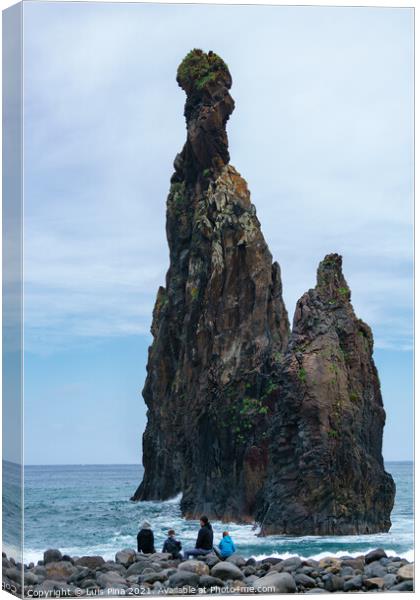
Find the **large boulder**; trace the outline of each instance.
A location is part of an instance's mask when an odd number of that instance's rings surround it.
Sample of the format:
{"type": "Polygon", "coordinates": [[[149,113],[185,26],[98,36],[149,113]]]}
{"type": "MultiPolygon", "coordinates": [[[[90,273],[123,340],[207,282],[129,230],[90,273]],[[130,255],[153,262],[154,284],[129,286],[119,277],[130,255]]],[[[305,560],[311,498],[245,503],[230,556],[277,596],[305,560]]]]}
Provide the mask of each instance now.
{"type": "Polygon", "coordinates": [[[46,563],[46,570],[47,578],[53,580],[67,580],[77,569],[73,566],[71,562],[67,561],[61,561],[59,562],[50,562],[46,563]]]}
{"type": "Polygon", "coordinates": [[[312,588],[316,587],[316,580],[311,577],[310,576],[303,573],[299,573],[295,575],[295,583],[305,588],[312,588]]]}
{"type": "Polygon", "coordinates": [[[50,562],[57,562],[61,560],[62,558],[62,553],[57,549],[49,549],[44,552],[43,559],[44,564],[46,564],[50,562]]]}
{"type": "Polygon", "coordinates": [[[16,568],[17,567],[9,567],[3,571],[7,578],[17,583],[21,583],[22,581],[22,572],[21,570],[16,568]]]}
{"type": "Polygon", "coordinates": [[[115,558],[115,562],[122,564],[126,566],[127,566],[135,562],[137,554],[135,550],[131,549],[127,548],[129,549],[124,549],[116,553],[115,558]]]}
{"type": "Polygon", "coordinates": [[[402,566],[398,569],[397,576],[400,580],[412,580],[414,577],[414,563],[413,563],[402,566]]]}
{"type": "Polygon", "coordinates": [[[105,561],[103,557],[99,556],[84,556],[79,558],[75,561],[75,565],[88,567],[90,569],[94,570],[99,567],[100,567],[105,564],[105,561]]]}
{"type": "Polygon", "coordinates": [[[326,590],[331,592],[335,592],[343,590],[344,582],[344,578],[332,573],[329,573],[323,577],[324,582],[324,586],[326,590]]]}
{"type": "Polygon", "coordinates": [[[165,561],[171,560],[172,556],[170,553],[157,552],[150,555],[146,555],[151,558],[149,559],[154,562],[165,561]]]}
{"type": "Polygon", "coordinates": [[[385,585],[384,579],[380,577],[374,577],[370,578],[365,578],[364,583],[365,587],[369,590],[376,589],[383,589],[385,585]]]}
{"type": "Polygon", "coordinates": [[[147,568],[148,570],[148,563],[146,563],[139,561],[141,562],[136,562],[130,565],[127,569],[126,574],[127,576],[138,575],[142,574],[147,568]]]}
{"type": "Polygon", "coordinates": [[[195,573],[185,570],[178,570],[177,572],[170,576],[169,581],[169,586],[175,588],[186,586],[197,587],[199,584],[200,577],[195,573]]]}
{"type": "Polygon", "coordinates": [[[268,574],[261,578],[257,579],[253,582],[253,586],[258,593],[293,593],[297,591],[295,580],[290,573],[285,572],[279,573],[275,571],[268,572],[268,574]]]}
{"type": "Polygon", "coordinates": [[[246,560],[243,556],[235,554],[232,555],[225,560],[228,562],[230,562],[234,564],[239,567],[242,567],[246,565],[246,560]]]}
{"type": "Polygon", "coordinates": [[[378,548],[370,552],[365,555],[365,563],[368,564],[373,562],[378,561],[382,558],[387,558],[387,555],[383,549],[378,548]]]}
{"type": "Polygon", "coordinates": [[[110,571],[98,574],[96,578],[97,582],[101,588],[105,589],[109,588],[118,589],[126,589],[128,586],[125,578],[121,576],[118,572],[114,571],[110,571]]]}
{"type": "Polygon", "coordinates": [[[199,585],[204,588],[206,589],[214,587],[222,587],[226,584],[219,578],[208,575],[202,575],[204,576],[200,576],[199,585]]]}
{"type": "Polygon", "coordinates": [[[413,580],[404,580],[390,588],[390,591],[413,591],[413,580]]]}
{"type": "MultiPolygon", "coordinates": [[[[26,571],[24,574],[24,585],[35,585],[39,583],[40,581],[40,577],[30,571],[26,571]]],[[[41,580],[42,582],[42,577],[41,580]]]]}
{"type": "Polygon", "coordinates": [[[142,583],[154,584],[156,582],[163,582],[167,579],[167,575],[165,573],[161,572],[152,572],[154,573],[149,573],[141,578],[142,583]]]}
{"type": "Polygon", "coordinates": [[[178,567],[179,570],[184,570],[189,571],[195,573],[200,576],[209,575],[210,571],[209,566],[205,562],[197,560],[186,560],[188,561],[181,562],[178,567]]]}
{"type": "Polygon", "coordinates": [[[273,565],[273,569],[279,572],[293,572],[300,568],[302,564],[302,560],[298,556],[294,556],[277,563],[273,565]]]}
{"type": "Polygon", "coordinates": [[[211,570],[211,576],[224,580],[240,580],[244,579],[244,575],[242,571],[234,564],[230,562],[225,561],[221,561],[214,566],[211,570]]]}
{"type": "Polygon", "coordinates": [[[344,582],[343,588],[344,592],[354,591],[358,591],[362,589],[363,585],[363,579],[361,575],[358,575],[344,582]]]}
{"type": "Polygon", "coordinates": [[[378,561],[375,561],[366,565],[364,572],[366,578],[384,577],[387,573],[387,569],[378,561]]]}

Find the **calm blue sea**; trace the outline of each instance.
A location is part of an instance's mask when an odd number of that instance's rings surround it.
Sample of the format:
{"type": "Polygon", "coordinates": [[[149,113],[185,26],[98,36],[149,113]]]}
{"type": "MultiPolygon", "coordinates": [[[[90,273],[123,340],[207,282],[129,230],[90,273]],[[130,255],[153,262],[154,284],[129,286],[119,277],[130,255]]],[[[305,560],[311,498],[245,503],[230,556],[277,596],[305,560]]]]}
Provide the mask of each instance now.
{"type": "MultiPolygon", "coordinates": [[[[58,548],[64,553],[72,555],[99,554],[112,559],[117,551],[125,547],[134,547],[140,522],[147,518],[152,524],[159,550],[169,527],[174,527],[185,548],[196,540],[197,523],[184,520],[181,516],[178,498],[165,502],[131,503],[129,499],[142,477],[142,468],[135,465],[78,465],[74,466],[29,466],[25,468],[25,538],[24,561],[28,562],[42,558],[43,551],[49,547],[58,548]]],[[[315,557],[334,554],[338,555],[349,554],[356,555],[381,546],[388,552],[413,559],[414,548],[413,495],[413,464],[409,462],[389,462],[385,467],[393,475],[397,489],[396,501],[392,516],[392,527],[389,533],[363,536],[327,537],[312,536],[298,537],[274,536],[260,539],[250,525],[228,524],[228,527],[242,555],[259,557],[269,555],[315,557]]],[[[218,540],[226,525],[215,521],[213,525],[218,540]]]]}

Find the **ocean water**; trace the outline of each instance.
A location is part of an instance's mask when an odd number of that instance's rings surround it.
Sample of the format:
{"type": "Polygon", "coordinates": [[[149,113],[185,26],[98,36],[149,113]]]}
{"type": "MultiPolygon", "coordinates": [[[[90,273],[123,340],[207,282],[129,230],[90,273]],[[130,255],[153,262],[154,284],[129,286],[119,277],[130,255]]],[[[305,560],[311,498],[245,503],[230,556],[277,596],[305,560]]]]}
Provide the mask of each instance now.
{"type": "MultiPolygon", "coordinates": [[[[157,550],[161,550],[167,529],[172,526],[185,547],[195,544],[198,522],[184,520],[180,514],[179,498],[164,502],[133,503],[129,501],[142,476],[142,468],[135,465],[78,465],[74,466],[29,466],[25,468],[25,516],[24,531],[25,537],[24,562],[40,560],[46,548],[58,548],[64,553],[72,555],[99,554],[110,560],[122,548],[136,546],[136,536],[141,522],[145,519],[150,521],[154,530],[157,550]]],[[[237,545],[238,553],[248,556],[262,557],[272,555],[284,557],[294,555],[319,558],[326,555],[357,555],[382,546],[387,552],[413,560],[414,553],[413,484],[413,464],[409,462],[390,462],[385,465],[394,478],[397,490],[395,506],[392,515],[392,528],[388,533],[362,536],[311,536],[299,537],[281,536],[259,537],[251,525],[225,524],[214,522],[215,540],[219,540],[223,530],[228,529],[237,545]]]]}

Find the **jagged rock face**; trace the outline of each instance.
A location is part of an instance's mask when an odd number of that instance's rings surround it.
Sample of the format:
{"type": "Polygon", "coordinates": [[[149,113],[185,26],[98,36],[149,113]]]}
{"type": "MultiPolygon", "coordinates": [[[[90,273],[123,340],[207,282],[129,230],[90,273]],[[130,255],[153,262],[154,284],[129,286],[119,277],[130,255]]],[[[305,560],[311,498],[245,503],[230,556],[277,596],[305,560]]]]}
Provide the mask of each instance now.
{"type": "Polygon", "coordinates": [[[226,123],[235,105],[230,95],[231,77],[227,66],[215,53],[192,50],[178,68],[177,81],[187,94],[185,109],[187,140],[181,153],[176,156],[168,199],[166,230],[171,259],[165,287],[159,287],[151,329],[154,341],[149,350],[147,374],[143,395],[148,408],[148,422],[143,438],[144,479],[132,498],[136,500],[165,500],[182,492],[182,514],[193,519],[206,512],[213,519],[260,522],[263,534],[282,533],[302,535],[371,533],[388,530],[395,492],[394,480],[383,469],[382,436],[385,417],[377,372],[372,358],[373,340],[369,327],[355,316],[338,254],[328,255],[320,265],[316,288],[308,291],[298,302],[291,336],[283,298],[279,264],[272,260],[245,181],[229,163],[226,123]]]}
{"type": "Polygon", "coordinates": [[[210,516],[224,519],[252,520],[258,495],[263,487],[267,465],[267,431],[273,385],[270,375],[272,362],[280,357],[286,348],[289,332],[289,323],[283,299],[279,264],[274,263],[262,234],[246,183],[234,168],[230,166],[225,125],[234,104],[228,92],[231,82],[227,66],[215,55],[192,51],[178,70],[178,80],[186,92],[187,141],[182,152],[175,158],[175,169],[167,202],[167,235],[170,252],[170,264],[165,286],[159,289],[153,316],[152,331],[154,340],[149,352],[146,381],[143,393],[148,409],[148,423],[143,439],[144,480],[133,497],[137,500],[166,499],[183,492],[181,509],[188,517],[196,517],[205,512],[210,516]],[[195,77],[197,68],[200,77],[198,86],[195,77]]]}
{"type": "Polygon", "coordinates": [[[266,483],[256,517],[263,523],[263,532],[307,535],[361,534],[387,531],[391,526],[390,515],[394,503],[395,486],[391,476],[384,471],[382,455],[382,438],[385,416],[377,371],[372,357],[373,339],[370,327],[355,316],[350,300],[350,291],[342,273],[340,256],[333,254],[327,256],[319,265],[316,288],[304,294],[297,304],[289,346],[278,372],[278,392],[270,436],[270,461],[266,483]]]}

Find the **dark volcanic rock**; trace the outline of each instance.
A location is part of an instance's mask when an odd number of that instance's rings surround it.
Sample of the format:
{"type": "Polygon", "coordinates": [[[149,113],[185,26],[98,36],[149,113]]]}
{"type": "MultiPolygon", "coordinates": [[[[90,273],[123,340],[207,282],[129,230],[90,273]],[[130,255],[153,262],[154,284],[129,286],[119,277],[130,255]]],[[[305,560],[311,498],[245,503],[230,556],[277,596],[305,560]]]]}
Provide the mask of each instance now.
{"type": "MultiPolygon", "coordinates": [[[[102,566],[105,562],[103,558],[100,556],[83,556],[75,561],[75,565],[87,567],[90,569],[95,569],[102,566]]],[[[64,556],[63,559],[64,561],[64,556]]]]}
{"type": "Polygon", "coordinates": [[[298,300],[291,338],[287,313],[283,302],[280,268],[273,260],[262,233],[246,182],[229,163],[226,123],[235,106],[229,92],[232,81],[227,65],[215,53],[192,50],[178,68],[177,81],[187,95],[185,109],[187,140],[181,153],[176,156],[167,203],[166,231],[171,259],[165,285],[159,288],[154,309],[146,379],[143,395],[148,408],[148,422],[143,438],[144,477],[132,500],[166,500],[182,492],[181,510],[186,517],[195,518],[206,512],[213,519],[260,522],[263,534],[327,535],[372,533],[389,530],[395,491],[393,479],[383,470],[382,437],[385,416],[378,377],[372,356],[373,340],[370,328],[353,313],[349,289],[341,271],[341,257],[332,253],[319,265],[317,286],[298,300]]]}
{"type": "Polygon", "coordinates": [[[366,554],[365,559],[365,564],[369,564],[375,561],[378,561],[383,558],[387,558],[387,555],[383,549],[376,549],[366,554]]]}
{"type": "Polygon", "coordinates": [[[45,566],[47,563],[60,561],[62,559],[62,555],[60,551],[57,549],[49,549],[44,552],[43,564],[44,562],[45,566]]]}
{"type": "Polygon", "coordinates": [[[312,534],[325,535],[374,533],[389,530],[395,491],[395,486],[391,476],[385,472],[382,455],[382,438],[385,416],[377,371],[372,357],[373,339],[370,327],[356,317],[350,301],[350,291],[342,273],[342,258],[336,254],[330,254],[322,261],[318,270],[316,288],[305,293],[297,304],[290,342],[278,376],[278,396],[270,432],[269,473],[257,516],[262,523],[264,533],[312,534]]]}
{"type": "Polygon", "coordinates": [[[144,480],[134,495],[133,500],[164,500],[182,492],[182,512],[189,517],[197,517],[205,511],[210,517],[252,521],[257,497],[264,483],[268,457],[266,431],[271,415],[274,384],[270,377],[271,362],[285,350],[289,332],[288,318],[283,301],[279,266],[273,259],[262,234],[246,182],[228,162],[226,121],[234,106],[228,90],[232,82],[227,67],[215,54],[192,51],[180,66],[177,79],[186,92],[187,143],[175,162],[175,170],[167,202],[167,235],[170,252],[170,264],[165,287],[159,288],[152,323],[153,344],[150,348],[143,396],[148,407],[148,423],[143,439],[144,480]]]}

